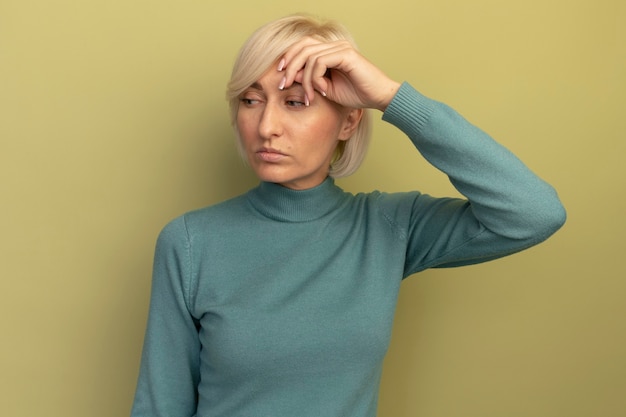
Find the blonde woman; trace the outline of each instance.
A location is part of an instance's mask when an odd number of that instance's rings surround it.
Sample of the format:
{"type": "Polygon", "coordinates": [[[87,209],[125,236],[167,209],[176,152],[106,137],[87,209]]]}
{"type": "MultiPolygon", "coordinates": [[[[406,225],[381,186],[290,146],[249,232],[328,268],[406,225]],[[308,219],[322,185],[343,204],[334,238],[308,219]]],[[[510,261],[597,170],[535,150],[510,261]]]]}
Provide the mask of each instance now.
{"type": "Polygon", "coordinates": [[[518,252],[546,239],[563,224],[566,214],[554,190],[530,171],[516,157],[447,106],[424,96],[409,84],[393,81],[358,52],[349,34],[338,24],[300,15],[279,19],[258,29],[243,46],[236,61],[228,88],[232,119],[241,152],[260,181],[259,186],[234,199],[180,216],[166,226],[159,237],[156,250],[150,311],[133,412],[133,417],[164,416],[375,417],[383,357],[387,349],[401,280],[426,268],[459,266],[486,261],[518,252]],[[333,180],[356,171],[369,144],[369,111],[382,112],[382,119],[401,129],[429,162],[446,174],[466,199],[434,198],[418,192],[347,194],[333,180]]]}

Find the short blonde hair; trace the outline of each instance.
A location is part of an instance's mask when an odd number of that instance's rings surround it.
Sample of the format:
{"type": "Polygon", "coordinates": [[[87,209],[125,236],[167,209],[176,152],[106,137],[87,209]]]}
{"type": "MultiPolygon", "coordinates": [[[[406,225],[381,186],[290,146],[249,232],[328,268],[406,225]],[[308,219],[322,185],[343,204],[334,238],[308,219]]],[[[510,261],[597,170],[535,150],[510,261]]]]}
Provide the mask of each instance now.
{"type": "MultiPolygon", "coordinates": [[[[255,31],[242,46],[235,61],[230,80],[227,87],[227,98],[229,102],[231,122],[237,135],[239,150],[245,156],[236,123],[241,94],[264,74],[270,66],[275,64],[281,56],[285,54],[289,47],[306,37],[311,37],[326,41],[346,40],[356,48],[356,44],[348,31],[339,23],[332,21],[323,21],[312,16],[303,14],[298,14],[285,17],[266,24],[255,31]]],[[[335,178],[348,176],[355,172],[361,164],[365,157],[371,134],[371,116],[368,110],[364,108],[361,120],[354,134],[347,140],[339,142],[330,167],[329,175],[335,178]]]]}

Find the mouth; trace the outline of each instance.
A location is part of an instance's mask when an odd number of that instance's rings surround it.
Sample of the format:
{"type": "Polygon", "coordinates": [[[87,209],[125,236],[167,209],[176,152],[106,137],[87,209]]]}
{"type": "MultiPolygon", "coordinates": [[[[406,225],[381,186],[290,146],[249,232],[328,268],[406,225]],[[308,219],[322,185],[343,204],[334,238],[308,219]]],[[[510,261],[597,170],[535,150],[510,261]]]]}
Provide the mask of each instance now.
{"type": "Polygon", "coordinates": [[[287,155],[276,149],[263,147],[256,152],[256,156],[261,160],[267,162],[277,162],[286,157],[287,155]]]}

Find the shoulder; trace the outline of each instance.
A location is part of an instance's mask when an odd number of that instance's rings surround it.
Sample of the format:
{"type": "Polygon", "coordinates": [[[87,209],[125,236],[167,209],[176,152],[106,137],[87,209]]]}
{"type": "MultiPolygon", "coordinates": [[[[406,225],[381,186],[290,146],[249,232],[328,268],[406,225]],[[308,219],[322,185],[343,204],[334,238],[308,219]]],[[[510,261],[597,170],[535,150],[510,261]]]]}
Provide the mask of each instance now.
{"type": "Polygon", "coordinates": [[[223,223],[240,216],[242,212],[246,210],[248,206],[247,200],[245,194],[221,202],[213,205],[190,211],[181,216],[190,231],[207,226],[214,223],[223,223]]]}
{"type": "Polygon", "coordinates": [[[371,206],[384,213],[394,217],[398,214],[410,210],[417,200],[424,195],[418,191],[396,192],[385,192],[376,190],[368,193],[360,193],[355,196],[356,199],[364,201],[367,205],[371,206]]]}
{"type": "Polygon", "coordinates": [[[360,193],[355,195],[355,201],[358,201],[362,204],[373,219],[380,219],[397,234],[405,237],[407,228],[410,223],[414,209],[418,201],[425,196],[418,191],[400,192],[384,192],[375,190],[367,193],[360,193]]]}
{"type": "Polygon", "coordinates": [[[210,230],[214,230],[221,225],[222,227],[235,219],[240,219],[242,210],[245,210],[247,203],[244,194],[231,199],[212,205],[189,211],[170,220],[162,229],[159,235],[159,241],[174,241],[191,240],[194,235],[201,235],[210,230]]]}
{"type": "Polygon", "coordinates": [[[416,191],[398,192],[391,193],[375,191],[371,193],[365,194],[362,198],[366,199],[371,207],[393,227],[399,230],[405,231],[413,225],[423,221],[434,222],[439,222],[444,221],[454,212],[462,206],[467,205],[467,200],[458,198],[444,197],[436,197],[416,191]]]}

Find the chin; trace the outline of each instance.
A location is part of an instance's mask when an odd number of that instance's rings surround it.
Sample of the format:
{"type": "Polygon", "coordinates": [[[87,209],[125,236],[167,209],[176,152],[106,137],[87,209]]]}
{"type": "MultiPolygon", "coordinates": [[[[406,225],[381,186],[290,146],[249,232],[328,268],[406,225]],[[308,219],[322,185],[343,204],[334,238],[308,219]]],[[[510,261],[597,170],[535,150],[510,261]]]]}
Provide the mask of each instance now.
{"type": "Polygon", "coordinates": [[[276,183],[284,183],[294,179],[294,178],[284,173],[276,172],[272,169],[266,169],[260,168],[262,169],[254,169],[255,174],[260,181],[276,183]]]}

